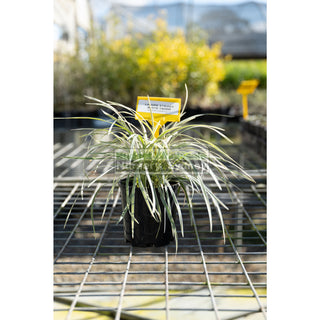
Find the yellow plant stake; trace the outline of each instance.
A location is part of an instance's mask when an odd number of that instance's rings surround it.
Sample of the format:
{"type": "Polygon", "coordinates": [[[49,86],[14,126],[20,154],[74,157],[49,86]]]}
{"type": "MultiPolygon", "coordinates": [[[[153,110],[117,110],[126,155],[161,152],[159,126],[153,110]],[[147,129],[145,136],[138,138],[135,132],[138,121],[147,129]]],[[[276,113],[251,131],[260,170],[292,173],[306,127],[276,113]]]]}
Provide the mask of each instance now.
{"type": "Polygon", "coordinates": [[[241,82],[240,85],[237,90],[237,93],[242,95],[243,114],[243,118],[246,119],[247,119],[248,115],[248,102],[247,98],[248,94],[252,94],[255,90],[259,83],[259,80],[254,79],[252,80],[246,80],[241,82]]]}
{"type": "Polygon", "coordinates": [[[157,137],[159,136],[159,129],[167,122],[180,122],[181,99],[173,98],[147,97],[140,96],[137,97],[136,114],[135,119],[146,120],[152,125],[156,128],[154,135],[157,137]]]}

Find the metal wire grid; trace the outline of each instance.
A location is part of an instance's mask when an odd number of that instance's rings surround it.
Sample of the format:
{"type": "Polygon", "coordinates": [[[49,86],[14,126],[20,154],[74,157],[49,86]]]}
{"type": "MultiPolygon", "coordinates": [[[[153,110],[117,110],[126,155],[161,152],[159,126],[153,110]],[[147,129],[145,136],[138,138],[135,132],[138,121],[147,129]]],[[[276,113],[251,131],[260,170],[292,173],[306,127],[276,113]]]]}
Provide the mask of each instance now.
{"type": "MultiPolygon", "coordinates": [[[[101,214],[106,195],[110,187],[107,179],[96,197],[93,212],[96,234],[92,229],[90,212],[93,192],[98,185],[93,185],[91,190],[85,190],[83,198],[78,196],[82,180],[73,176],[79,164],[73,166],[59,158],[67,152],[75,154],[83,152],[83,146],[56,145],[55,149],[57,174],[54,183],[54,283],[55,315],[56,319],[84,319],[84,314],[110,319],[242,319],[262,319],[266,318],[266,183],[265,170],[257,169],[249,171],[256,181],[255,186],[240,180],[241,191],[232,189],[232,200],[227,193],[216,190],[230,210],[223,210],[227,239],[224,245],[218,217],[214,219],[214,230],[210,233],[205,205],[200,195],[194,198],[194,217],[190,219],[187,207],[183,208],[185,236],[181,238],[181,232],[178,225],[179,245],[177,253],[174,243],[162,248],[134,248],[124,242],[122,225],[117,223],[121,209],[121,202],[118,189],[114,194],[113,203],[109,205],[105,216],[101,221],[101,214]],[[72,212],[66,225],[65,220],[73,205],[72,212]]],[[[246,163],[253,166],[257,160],[246,156],[246,163]]],[[[215,189],[213,182],[208,179],[207,185],[215,189]]],[[[184,199],[180,194],[179,202],[183,203],[184,199]]]]}

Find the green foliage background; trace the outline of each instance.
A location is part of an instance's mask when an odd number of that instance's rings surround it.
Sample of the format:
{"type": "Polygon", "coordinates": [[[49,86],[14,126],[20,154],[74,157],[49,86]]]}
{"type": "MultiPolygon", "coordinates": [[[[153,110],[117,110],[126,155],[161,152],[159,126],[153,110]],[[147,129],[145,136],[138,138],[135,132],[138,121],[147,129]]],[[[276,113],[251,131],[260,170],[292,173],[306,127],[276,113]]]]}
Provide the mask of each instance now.
{"type": "Polygon", "coordinates": [[[196,100],[213,97],[218,91],[218,83],[225,77],[224,66],[224,60],[221,54],[221,43],[216,43],[209,47],[204,40],[199,38],[192,42],[188,42],[182,31],[172,33],[167,30],[166,22],[158,18],[156,31],[149,35],[134,34],[123,37],[107,37],[103,31],[96,32],[85,47],[74,54],[55,54],[54,81],[55,109],[67,104],[74,108],[83,105],[83,96],[88,95],[119,102],[131,106],[135,105],[136,97],[140,95],[175,97],[184,97],[184,86],[186,82],[192,95],[191,104],[196,100]]]}
{"type": "Polygon", "coordinates": [[[220,82],[220,87],[224,89],[237,89],[237,88],[242,80],[259,79],[259,84],[258,89],[266,89],[267,83],[267,63],[265,59],[260,60],[237,60],[227,61],[225,64],[225,78],[220,82]]]}
{"type": "Polygon", "coordinates": [[[179,97],[183,98],[185,94],[184,85],[187,84],[190,93],[189,106],[195,106],[216,107],[224,104],[231,105],[241,100],[235,91],[242,80],[255,78],[260,81],[259,89],[266,90],[266,60],[233,60],[229,57],[222,57],[221,50],[222,44],[218,43],[208,46],[203,36],[192,36],[193,42],[188,42],[182,31],[172,33],[168,31],[166,23],[163,19],[157,19],[157,27],[151,35],[133,34],[120,38],[115,30],[114,36],[108,36],[102,31],[95,31],[84,48],[77,49],[75,53],[55,53],[54,70],[54,105],[55,111],[65,110],[69,111],[83,109],[85,105],[84,95],[94,96],[104,100],[116,101],[129,106],[135,106],[137,96],[147,95],[154,96],[179,97]]]}

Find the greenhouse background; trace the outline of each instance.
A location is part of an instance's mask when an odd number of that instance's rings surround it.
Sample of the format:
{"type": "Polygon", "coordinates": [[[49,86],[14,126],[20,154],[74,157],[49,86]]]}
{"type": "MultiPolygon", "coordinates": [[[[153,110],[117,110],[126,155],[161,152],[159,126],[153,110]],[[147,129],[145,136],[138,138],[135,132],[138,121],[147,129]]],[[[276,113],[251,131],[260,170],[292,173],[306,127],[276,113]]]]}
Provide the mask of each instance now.
{"type": "Polygon", "coordinates": [[[82,38],[83,42],[89,35],[92,22],[108,33],[113,24],[106,17],[117,16],[122,28],[118,36],[124,36],[129,32],[139,32],[147,34],[155,28],[154,19],[160,14],[165,12],[170,32],[180,28],[186,33],[188,40],[192,40],[192,33],[199,28],[208,34],[208,44],[220,41],[224,43],[222,50],[223,54],[230,54],[235,58],[266,58],[266,4],[252,1],[235,4],[199,4],[195,1],[180,2],[169,4],[158,4],[142,6],[132,6],[110,1],[93,0],[89,1],[85,0],[72,1],[54,0],[54,18],[56,35],[55,50],[64,49],[69,50],[73,48],[77,32],[82,38]],[[127,28],[128,21],[132,23],[131,30],[127,28]]]}
{"type": "MultiPolygon", "coordinates": [[[[147,5],[127,5],[114,2],[77,0],[79,1],[58,1],[54,2],[55,53],[54,76],[54,111],[65,114],[83,112],[85,102],[84,95],[106,97],[110,100],[116,100],[124,104],[133,106],[138,95],[165,96],[171,97],[184,96],[184,85],[187,84],[190,94],[188,108],[200,112],[213,110],[241,117],[241,97],[235,92],[242,80],[255,79],[259,80],[259,86],[251,98],[251,113],[266,120],[266,4],[259,2],[246,2],[235,4],[199,4],[195,1],[161,4],[157,2],[147,5]]],[[[96,111],[86,107],[86,112],[96,111]]]]}

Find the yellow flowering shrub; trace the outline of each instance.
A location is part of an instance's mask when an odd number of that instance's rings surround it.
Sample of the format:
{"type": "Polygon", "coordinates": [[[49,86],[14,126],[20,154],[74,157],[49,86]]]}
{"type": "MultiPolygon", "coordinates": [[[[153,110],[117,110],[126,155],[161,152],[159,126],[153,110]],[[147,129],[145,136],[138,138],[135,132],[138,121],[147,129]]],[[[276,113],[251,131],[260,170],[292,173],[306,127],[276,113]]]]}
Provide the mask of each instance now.
{"type": "Polygon", "coordinates": [[[110,100],[118,101],[124,104],[134,106],[138,95],[162,96],[171,97],[183,97],[185,93],[184,85],[187,84],[193,103],[200,99],[210,100],[218,91],[218,83],[223,80],[225,75],[223,58],[221,56],[221,43],[216,43],[209,47],[205,41],[199,40],[192,42],[188,42],[183,32],[179,31],[172,33],[168,31],[166,21],[159,18],[156,22],[157,27],[151,35],[144,36],[140,34],[130,35],[120,38],[108,39],[104,33],[100,32],[96,38],[91,40],[89,45],[85,49],[87,58],[82,62],[85,64],[87,88],[81,95],[87,94],[110,100]]]}

